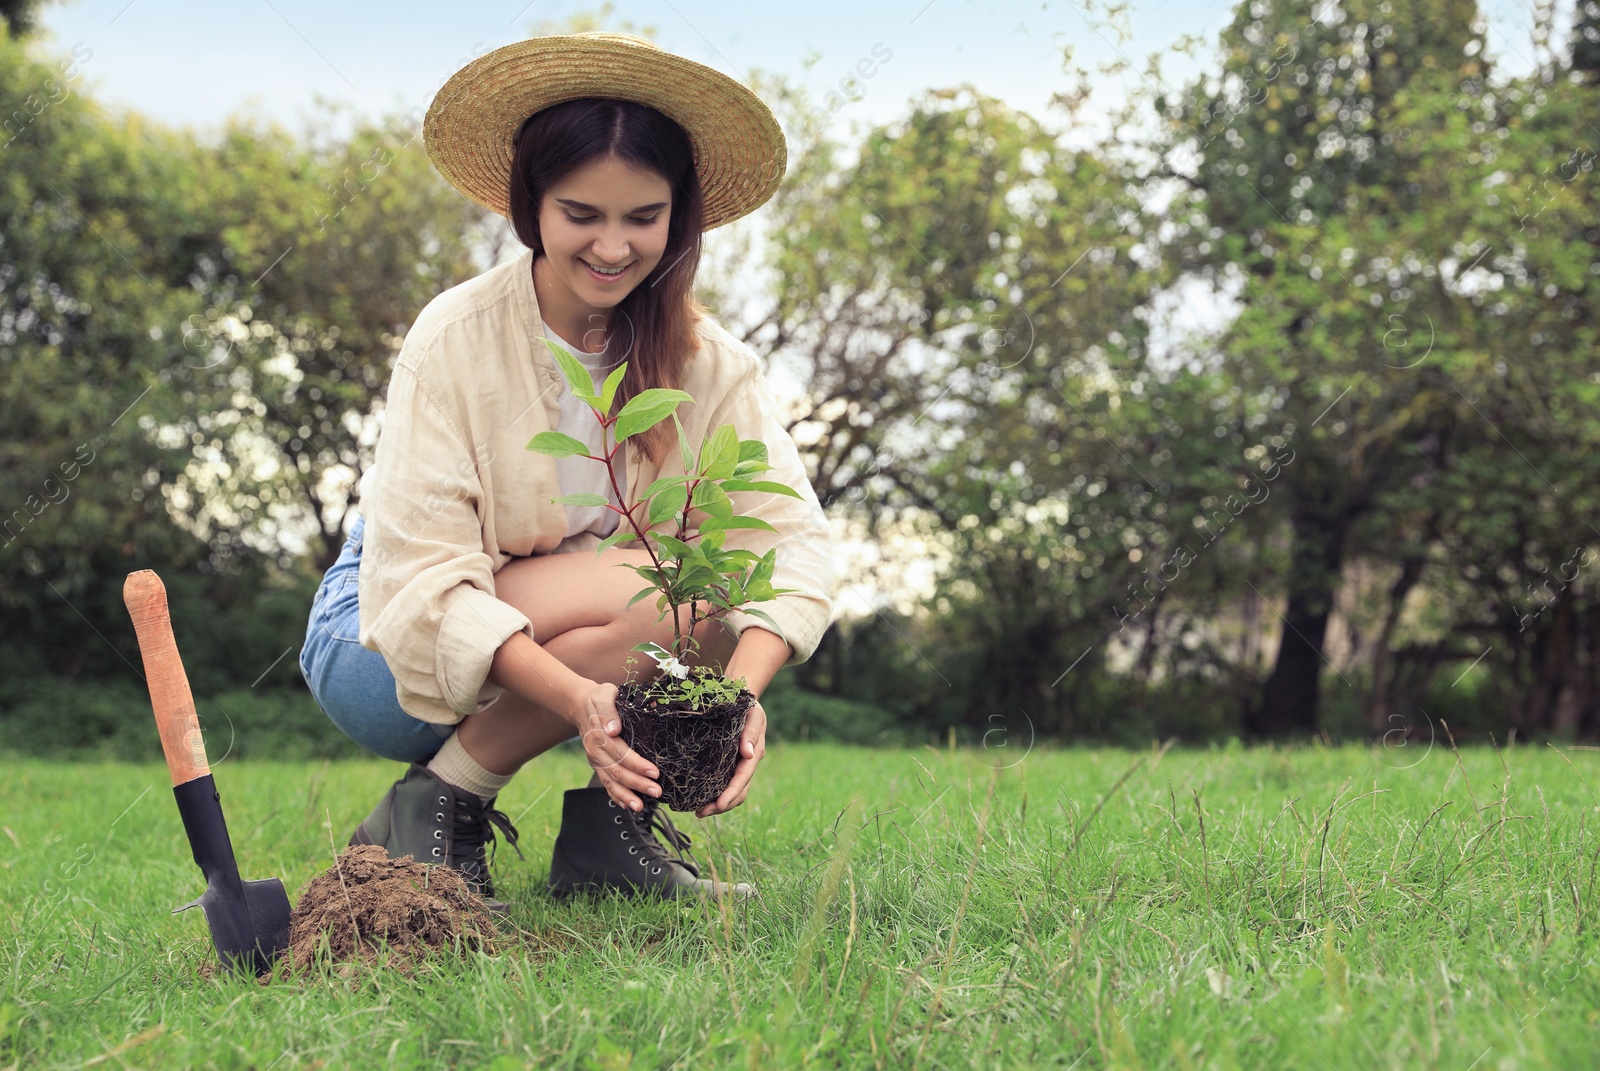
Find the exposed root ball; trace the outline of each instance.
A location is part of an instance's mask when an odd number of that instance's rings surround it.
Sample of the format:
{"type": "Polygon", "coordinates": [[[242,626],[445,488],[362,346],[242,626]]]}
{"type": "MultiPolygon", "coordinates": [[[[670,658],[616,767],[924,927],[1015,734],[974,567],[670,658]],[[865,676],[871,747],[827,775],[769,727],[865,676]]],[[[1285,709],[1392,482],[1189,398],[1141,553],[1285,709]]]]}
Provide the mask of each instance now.
{"type": "Polygon", "coordinates": [[[496,952],[494,922],[482,899],[471,891],[457,872],[444,866],[423,866],[409,855],[391,860],[380,845],[348,847],[328,870],[312,880],[301,893],[291,915],[290,944],[285,953],[297,970],[310,966],[324,937],[334,960],[376,961],[381,942],[388,945],[392,964],[408,972],[433,950],[467,947],[496,952]]]}
{"type": "Polygon", "coordinates": [[[757,697],[747,689],[741,689],[734,701],[716,704],[702,712],[684,698],[662,704],[633,681],[619,688],[615,703],[621,717],[623,738],[633,750],[653,763],[660,770],[661,804],[681,812],[692,812],[716,800],[729,786],[739,759],[739,746],[749,710],[757,697]]]}

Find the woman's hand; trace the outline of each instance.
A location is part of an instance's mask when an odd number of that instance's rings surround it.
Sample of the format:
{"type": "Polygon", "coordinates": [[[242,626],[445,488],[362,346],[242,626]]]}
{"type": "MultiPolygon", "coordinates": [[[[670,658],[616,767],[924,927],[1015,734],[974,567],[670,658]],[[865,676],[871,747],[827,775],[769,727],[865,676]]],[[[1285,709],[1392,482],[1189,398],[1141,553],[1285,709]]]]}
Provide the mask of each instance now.
{"type": "Polygon", "coordinates": [[[642,797],[657,798],[662,790],[655,780],[659,773],[655,766],[632,749],[621,738],[620,718],[615,705],[618,687],[610,683],[600,683],[585,694],[572,718],[572,722],[581,739],[587,759],[604,788],[617,804],[632,811],[643,810],[642,797]]]}
{"type": "Polygon", "coordinates": [[[765,755],[765,742],[766,717],[759,701],[754,701],[749,709],[740,745],[740,758],[728,787],[718,799],[695,812],[697,817],[704,818],[731,810],[744,802],[750,781],[757,765],[765,755]]]}

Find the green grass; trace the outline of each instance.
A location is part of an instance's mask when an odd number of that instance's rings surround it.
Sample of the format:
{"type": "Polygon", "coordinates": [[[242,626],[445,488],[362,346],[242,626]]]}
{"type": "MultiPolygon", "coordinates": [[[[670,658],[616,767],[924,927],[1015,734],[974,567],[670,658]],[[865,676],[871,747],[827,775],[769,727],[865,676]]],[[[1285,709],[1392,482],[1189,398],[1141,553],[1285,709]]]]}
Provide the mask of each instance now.
{"type": "MultiPolygon", "coordinates": [[[[496,877],[515,906],[505,953],[445,962],[412,979],[392,970],[320,971],[266,987],[200,972],[212,956],[203,918],[168,912],[200,889],[162,768],[141,765],[14,762],[3,784],[0,1067],[472,1067],[785,1067],[1566,1068],[1591,1066],[1600,1045],[1600,971],[1596,971],[1597,754],[1544,747],[1465,751],[1410,749],[1037,750],[997,774],[985,752],[778,746],[767,757],[747,806],[707,824],[684,817],[702,857],[760,885],[760,899],[725,914],[714,906],[616,901],[557,905],[542,892],[563,789],[584,782],[582,758],[564,750],[534,762],[501,799],[522,830],[526,863],[501,847],[496,877]]],[[[399,770],[394,764],[226,762],[216,770],[245,878],[278,875],[296,896],[399,770]]]]}

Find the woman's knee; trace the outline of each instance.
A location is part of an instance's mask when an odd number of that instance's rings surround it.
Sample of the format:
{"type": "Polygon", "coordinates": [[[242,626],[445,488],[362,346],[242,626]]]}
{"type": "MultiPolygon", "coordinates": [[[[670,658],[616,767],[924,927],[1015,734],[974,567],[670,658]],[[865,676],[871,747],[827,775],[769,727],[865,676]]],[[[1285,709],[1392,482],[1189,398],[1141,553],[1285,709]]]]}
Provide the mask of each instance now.
{"type": "Polygon", "coordinates": [[[567,631],[588,626],[608,626],[632,615],[632,611],[650,599],[629,608],[628,601],[648,582],[626,565],[648,565],[651,559],[643,550],[613,547],[601,553],[581,552],[534,556],[513,561],[495,574],[496,597],[521,610],[533,622],[535,639],[542,641],[567,631]]]}
{"type": "MultiPolygon", "coordinates": [[[[529,616],[537,642],[546,643],[574,630],[594,628],[599,631],[584,636],[582,661],[596,662],[599,647],[605,648],[604,664],[616,664],[619,674],[629,655],[638,659],[632,666],[641,677],[654,677],[659,669],[653,659],[631,650],[636,644],[652,642],[670,650],[675,632],[672,611],[663,615],[655,593],[629,606],[629,602],[649,581],[627,565],[649,565],[650,557],[643,549],[615,547],[599,553],[583,552],[536,556],[511,562],[496,574],[496,595],[529,616]]],[[[722,667],[731,656],[737,641],[718,620],[699,621],[694,628],[695,649],[685,658],[690,664],[722,667]]],[[[678,612],[678,628],[687,633],[691,608],[683,605],[678,612]]]]}

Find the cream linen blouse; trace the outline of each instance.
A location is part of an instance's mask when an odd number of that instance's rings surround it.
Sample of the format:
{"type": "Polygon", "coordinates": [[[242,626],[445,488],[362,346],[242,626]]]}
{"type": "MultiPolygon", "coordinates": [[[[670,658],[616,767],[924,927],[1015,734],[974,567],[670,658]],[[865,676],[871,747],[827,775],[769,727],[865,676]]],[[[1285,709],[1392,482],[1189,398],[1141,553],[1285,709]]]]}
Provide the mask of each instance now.
{"type": "MultiPolygon", "coordinates": [[[[532,280],[533,252],[523,254],[437,296],[423,309],[403,342],[391,379],[374,464],[361,483],[360,504],[366,521],[359,577],[359,642],[384,656],[395,678],[400,707],[421,720],[450,725],[492,703],[504,690],[486,679],[494,653],[519,630],[538,640],[525,614],[494,596],[494,573],[514,558],[562,550],[593,550],[603,537],[586,530],[569,537],[567,508],[550,500],[561,494],[555,460],[524,448],[534,434],[558,428],[565,382],[546,344],[532,280]]],[[[681,387],[695,399],[677,410],[693,450],[714,427],[731,422],[741,437],[764,440],[773,469],[765,477],[797,489],[801,499],[756,491],[730,494],[735,512],[761,517],[778,530],[730,529],[724,545],[763,553],[776,546],[774,585],[798,590],[755,606],[773,617],[792,650],[788,666],[810,658],[830,620],[835,584],[830,529],[792,439],[778,422],[760,363],[751,350],[706,316],[695,325],[700,347],[684,365],[681,387]]],[[[656,465],[629,444],[625,443],[627,503],[660,476],[685,474],[680,451],[671,442],[656,465]]],[[[736,637],[748,626],[771,627],[747,613],[733,610],[720,619],[736,637]]],[[[707,515],[697,508],[688,516],[692,532],[707,515]]],[[[655,527],[674,531],[670,519],[655,527]]]]}

